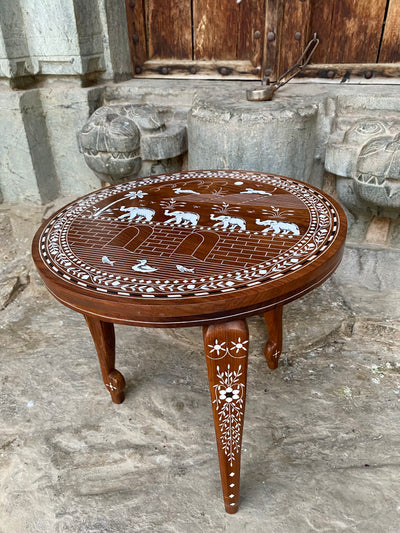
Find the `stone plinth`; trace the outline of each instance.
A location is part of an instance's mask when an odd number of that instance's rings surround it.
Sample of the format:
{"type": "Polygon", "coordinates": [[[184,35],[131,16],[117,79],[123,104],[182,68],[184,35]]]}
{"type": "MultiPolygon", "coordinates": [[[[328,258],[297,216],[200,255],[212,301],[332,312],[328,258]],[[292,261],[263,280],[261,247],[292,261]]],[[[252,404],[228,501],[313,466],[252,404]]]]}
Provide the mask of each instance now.
{"type": "Polygon", "coordinates": [[[199,91],[194,100],[188,121],[189,159],[189,169],[213,168],[220,169],[226,168],[268,171],[303,180],[311,175],[315,154],[315,141],[318,110],[318,105],[311,101],[306,102],[298,97],[285,99],[281,98],[266,102],[247,102],[244,91],[224,91],[213,93],[199,91]]]}

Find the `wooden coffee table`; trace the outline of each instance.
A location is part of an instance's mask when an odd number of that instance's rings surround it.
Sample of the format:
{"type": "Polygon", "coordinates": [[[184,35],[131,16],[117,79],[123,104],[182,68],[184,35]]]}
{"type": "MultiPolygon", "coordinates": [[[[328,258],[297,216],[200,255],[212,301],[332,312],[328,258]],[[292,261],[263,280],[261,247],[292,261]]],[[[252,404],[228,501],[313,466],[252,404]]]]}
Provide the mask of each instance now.
{"type": "Polygon", "coordinates": [[[228,513],[235,513],[238,507],[241,446],[244,417],[249,340],[246,317],[263,313],[270,333],[264,352],[270,368],[277,368],[282,346],[282,305],[303,295],[329,278],[339,264],[343,253],[347,221],[341,207],[324,193],[305,183],[279,176],[256,172],[219,170],[215,171],[193,171],[150,177],[102,189],[87,195],[60,210],[42,225],[34,238],[32,252],[35,263],[47,287],[57,300],[84,315],[96,346],[104,383],[116,404],[124,400],[125,379],[115,367],[114,323],[154,327],[202,326],[225,507],[228,513]]]}

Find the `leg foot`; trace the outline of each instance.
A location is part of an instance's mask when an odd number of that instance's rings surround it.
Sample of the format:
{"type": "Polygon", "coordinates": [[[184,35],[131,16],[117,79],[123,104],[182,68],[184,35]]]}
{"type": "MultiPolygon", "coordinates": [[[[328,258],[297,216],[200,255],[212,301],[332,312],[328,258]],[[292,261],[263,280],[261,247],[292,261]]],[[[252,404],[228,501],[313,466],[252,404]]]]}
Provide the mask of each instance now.
{"type": "Polygon", "coordinates": [[[282,349],[282,318],[283,306],[280,305],[275,308],[265,313],[264,318],[269,334],[269,339],[266,344],[265,349],[265,356],[268,362],[269,369],[275,369],[277,368],[282,349]]]}
{"type": "Polygon", "coordinates": [[[109,391],[113,402],[118,404],[123,402],[124,396],[125,380],[121,373],[115,369],[115,339],[114,326],[112,323],[104,322],[89,315],[85,315],[85,319],[87,323],[93,339],[97,352],[104,384],[109,391]]]}
{"type": "Polygon", "coordinates": [[[244,419],[248,352],[248,329],[245,320],[236,320],[231,322],[207,326],[203,327],[203,334],[211,397],[218,452],[223,495],[226,512],[234,514],[238,509],[240,477],[241,444],[244,419]]]}

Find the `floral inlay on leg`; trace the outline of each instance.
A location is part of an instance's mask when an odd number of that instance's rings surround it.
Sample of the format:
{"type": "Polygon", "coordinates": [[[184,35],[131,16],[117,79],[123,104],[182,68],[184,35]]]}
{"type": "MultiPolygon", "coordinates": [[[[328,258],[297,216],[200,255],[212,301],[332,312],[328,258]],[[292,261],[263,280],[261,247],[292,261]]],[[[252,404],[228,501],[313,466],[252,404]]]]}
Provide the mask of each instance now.
{"type": "Polygon", "coordinates": [[[231,341],[232,345],[231,350],[236,350],[236,354],[238,354],[240,350],[242,350],[247,351],[247,347],[245,346],[248,342],[248,340],[241,341],[241,340],[240,336],[237,341],[238,342],[231,341]]]}
{"type": "Polygon", "coordinates": [[[225,350],[227,349],[223,346],[227,343],[223,342],[219,343],[218,339],[216,339],[214,343],[214,345],[208,345],[209,348],[213,348],[210,351],[210,353],[216,352],[219,357],[220,350],[225,350]]]}
{"type": "Polygon", "coordinates": [[[245,385],[241,381],[243,374],[241,365],[239,365],[237,370],[232,370],[229,363],[225,371],[221,371],[220,367],[217,365],[217,376],[219,380],[218,384],[214,385],[214,390],[215,398],[212,403],[216,405],[221,433],[220,437],[223,449],[231,466],[236,456],[240,451],[241,426],[243,421],[244,411],[244,399],[245,385]]]}

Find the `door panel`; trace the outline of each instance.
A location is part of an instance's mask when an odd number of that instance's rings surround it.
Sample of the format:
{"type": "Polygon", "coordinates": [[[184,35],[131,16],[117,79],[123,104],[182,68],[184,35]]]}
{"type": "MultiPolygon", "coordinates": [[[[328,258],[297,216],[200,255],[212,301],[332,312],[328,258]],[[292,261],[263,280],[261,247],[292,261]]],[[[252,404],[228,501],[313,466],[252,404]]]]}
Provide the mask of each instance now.
{"type": "Polygon", "coordinates": [[[377,61],[380,40],[386,5],[386,0],[326,0],[322,3],[314,0],[313,4],[311,26],[311,32],[317,32],[320,40],[320,44],[313,58],[313,63],[373,63],[377,61]]]}
{"type": "Polygon", "coordinates": [[[369,78],[379,75],[390,76],[400,76],[400,0],[176,0],[126,0],[128,27],[133,68],[136,75],[151,77],[179,77],[245,79],[257,79],[267,76],[274,80],[296,62],[313,34],[317,33],[320,43],[308,67],[302,76],[329,78],[354,75],[369,78]]]}
{"type": "Polygon", "coordinates": [[[234,0],[194,0],[193,5],[193,26],[194,60],[249,60],[254,66],[261,65],[262,47],[265,19],[265,6],[263,1],[255,0],[242,0],[238,2],[234,0]]]}
{"type": "Polygon", "coordinates": [[[145,10],[146,27],[149,28],[148,35],[148,41],[149,59],[192,59],[192,52],[191,9],[190,2],[186,2],[179,0],[170,0],[166,1],[154,0],[147,0],[145,10]]]}
{"type": "Polygon", "coordinates": [[[128,26],[133,67],[136,75],[155,77],[207,77],[218,78],[222,77],[256,79],[261,77],[265,20],[265,0],[135,0],[126,0],[128,26]]]}
{"type": "Polygon", "coordinates": [[[400,0],[391,0],[388,7],[387,16],[385,23],[382,42],[378,60],[382,63],[386,62],[389,63],[400,61],[400,0]]]}

